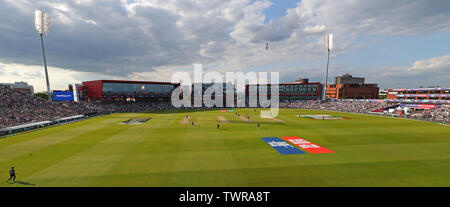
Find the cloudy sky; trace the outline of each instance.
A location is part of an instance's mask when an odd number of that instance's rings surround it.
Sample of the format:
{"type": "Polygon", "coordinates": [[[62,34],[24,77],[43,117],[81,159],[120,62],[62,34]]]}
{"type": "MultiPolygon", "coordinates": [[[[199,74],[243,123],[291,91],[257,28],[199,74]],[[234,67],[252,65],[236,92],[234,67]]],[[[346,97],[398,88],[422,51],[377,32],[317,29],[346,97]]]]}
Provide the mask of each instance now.
{"type": "Polygon", "coordinates": [[[0,0],[0,82],[26,81],[33,85],[36,91],[46,91],[40,39],[34,28],[34,9],[40,9],[49,13],[52,19],[50,34],[44,38],[50,79],[52,89],[66,89],[69,83],[100,79],[115,79],[161,81],[170,81],[173,73],[177,71],[193,71],[193,64],[202,63],[207,71],[269,71],[279,71],[281,81],[288,82],[304,76],[311,80],[324,82],[326,66],[326,52],[323,38],[328,31],[334,34],[335,44],[330,63],[330,77],[350,73],[355,76],[365,76],[367,82],[380,84],[380,88],[434,86],[450,86],[450,1],[446,0],[237,0],[75,0],[68,1],[56,0],[45,1],[33,0],[0,0]],[[270,44],[269,51],[265,50],[266,41],[270,44]]]}

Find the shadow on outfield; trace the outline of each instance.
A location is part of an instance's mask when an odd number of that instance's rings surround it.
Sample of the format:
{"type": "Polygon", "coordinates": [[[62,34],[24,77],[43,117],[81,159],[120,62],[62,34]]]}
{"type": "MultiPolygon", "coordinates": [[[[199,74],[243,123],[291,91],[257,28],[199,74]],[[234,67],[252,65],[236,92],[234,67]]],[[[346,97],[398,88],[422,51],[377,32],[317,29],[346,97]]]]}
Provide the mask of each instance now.
{"type": "Polygon", "coordinates": [[[34,186],[37,184],[33,184],[28,182],[17,180],[16,179],[15,183],[22,184],[23,185],[27,185],[34,186]]]}

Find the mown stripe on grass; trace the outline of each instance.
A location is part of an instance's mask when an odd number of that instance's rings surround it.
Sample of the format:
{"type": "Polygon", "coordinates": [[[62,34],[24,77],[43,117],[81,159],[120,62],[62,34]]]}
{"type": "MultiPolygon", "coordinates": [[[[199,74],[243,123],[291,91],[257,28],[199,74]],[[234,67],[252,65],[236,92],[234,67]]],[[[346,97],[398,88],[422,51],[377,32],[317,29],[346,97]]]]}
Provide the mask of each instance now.
{"type": "MultiPolygon", "coordinates": [[[[94,180],[80,178],[84,176],[98,176],[102,175],[112,166],[130,151],[144,139],[144,137],[141,131],[135,129],[142,128],[146,128],[145,125],[119,126],[109,126],[112,127],[119,127],[122,129],[113,133],[107,133],[108,135],[98,142],[92,144],[65,159],[27,177],[30,182],[37,180],[44,182],[40,185],[49,186],[86,186],[94,180]],[[55,183],[52,179],[55,177],[66,177],[71,179],[64,183],[55,183]]],[[[150,132],[153,129],[146,129],[150,132]]]]}
{"type": "MultiPolygon", "coordinates": [[[[271,187],[283,186],[290,187],[356,187],[375,186],[379,187],[408,186],[441,186],[445,187],[450,185],[450,176],[447,170],[450,166],[450,159],[442,160],[404,161],[369,163],[351,163],[311,166],[275,167],[247,168],[248,169],[225,169],[188,171],[166,172],[137,172],[126,174],[113,174],[98,176],[81,176],[80,179],[85,180],[96,180],[104,182],[96,182],[94,186],[126,186],[183,187],[271,187]],[[243,175],[247,182],[242,182],[243,175]]],[[[70,181],[70,178],[64,177],[55,177],[54,181],[60,183],[66,183],[70,181]]]]}
{"type": "Polygon", "coordinates": [[[64,160],[69,157],[107,138],[122,131],[127,128],[121,126],[113,127],[104,126],[104,127],[95,129],[95,130],[86,131],[82,134],[75,136],[70,138],[63,141],[35,149],[32,154],[28,153],[21,155],[0,163],[0,169],[6,169],[11,166],[15,166],[18,176],[18,178],[23,179],[30,175],[64,160]]]}
{"type": "MultiPolygon", "coordinates": [[[[177,114],[159,114],[157,119],[146,126],[152,126],[151,130],[146,131],[140,135],[139,143],[127,146],[127,151],[111,166],[102,174],[106,176],[113,174],[115,175],[120,174],[128,174],[138,172],[147,172],[155,170],[163,170],[172,171],[172,163],[170,157],[159,157],[160,153],[157,151],[163,149],[168,145],[163,143],[171,143],[170,148],[177,148],[178,144],[173,141],[177,139],[167,136],[167,127],[172,126],[177,126],[177,114]]],[[[92,182],[93,185],[104,185],[104,179],[99,179],[92,182]]],[[[177,153],[171,153],[172,156],[177,153]]]]}
{"type": "MultiPolygon", "coordinates": [[[[12,144],[8,144],[0,148],[0,163],[7,161],[19,156],[26,155],[31,155],[34,151],[60,143],[62,143],[71,139],[79,137],[88,136],[96,131],[103,132],[105,128],[109,128],[110,124],[92,124],[93,120],[83,122],[79,122],[67,125],[60,126],[53,128],[41,130],[37,132],[29,134],[18,135],[18,136],[7,138],[10,139],[14,139],[12,144]],[[31,139],[26,139],[22,141],[22,137],[31,137],[31,139]]],[[[101,123],[101,118],[96,120],[101,123]]]]}
{"type": "MultiPolygon", "coordinates": [[[[225,143],[221,134],[225,132],[224,129],[218,129],[214,126],[217,121],[215,115],[209,116],[202,116],[200,122],[204,123],[208,123],[207,128],[203,128],[199,134],[197,129],[187,129],[180,144],[180,149],[177,154],[175,166],[174,167],[168,185],[171,186],[175,183],[177,183],[181,180],[190,183],[194,183],[197,182],[188,176],[180,176],[176,172],[186,172],[200,169],[207,170],[228,169],[232,168],[236,169],[238,168],[237,164],[233,158],[231,152],[226,148],[225,143]],[[218,148],[224,149],[226,150],[218,150],[218,148]]],[[[240,183],[246,183],[245,177],[238,176],[234,179],[238,179],[240,183]]]]}

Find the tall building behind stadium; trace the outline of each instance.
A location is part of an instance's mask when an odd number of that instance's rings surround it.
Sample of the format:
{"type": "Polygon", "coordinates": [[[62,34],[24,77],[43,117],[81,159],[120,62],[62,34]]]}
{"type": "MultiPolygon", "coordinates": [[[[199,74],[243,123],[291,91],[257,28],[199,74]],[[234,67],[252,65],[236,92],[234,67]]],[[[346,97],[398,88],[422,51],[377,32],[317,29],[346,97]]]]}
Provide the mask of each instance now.
{"type": "Polygon", "coordinates": [[[361,77],[354,77],[349,74],[343,74],[345,75],[335,77],[335,84],[327,84],[326,95],[327,98],[340,99],[377,99],[378,97],[379,89],[378,85],[373,83],[369,84],[365,83],[365,78],[361,77]]]}
{"type": "Polygon", "coordinates": [[[32,85],[28,85],[28,83],[26,82],[20,81],[22,82],[8,83],[0,83],[0,85],[2,85],[18,91],[21,91],[29,94],[34,95],[34,87],[32,85]]]}

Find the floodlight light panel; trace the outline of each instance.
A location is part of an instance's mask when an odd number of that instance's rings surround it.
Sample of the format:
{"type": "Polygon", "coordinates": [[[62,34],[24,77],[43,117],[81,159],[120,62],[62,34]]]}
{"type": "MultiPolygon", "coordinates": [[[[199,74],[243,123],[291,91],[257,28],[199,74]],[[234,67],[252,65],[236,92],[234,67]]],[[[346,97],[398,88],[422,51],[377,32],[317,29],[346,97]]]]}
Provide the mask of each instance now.
{"type": "Polygon", "coordinates": [[[41,34],[43,33],[42,16],[42,11],[40,10],[35,10],[35,28],[38,33],[41,34]]]}
{"type": "Polygon", "coordinates": [[[44,13],[43,20],[43,32],[46,34],[48,34],[50,30],[50,15],[48,13],[44,13]]]}
{"type": "Polygon", "coordinates": [[[333,34],[330,33],[328,37],[328,49],[331,50],[333,49],[333,34]]]}

